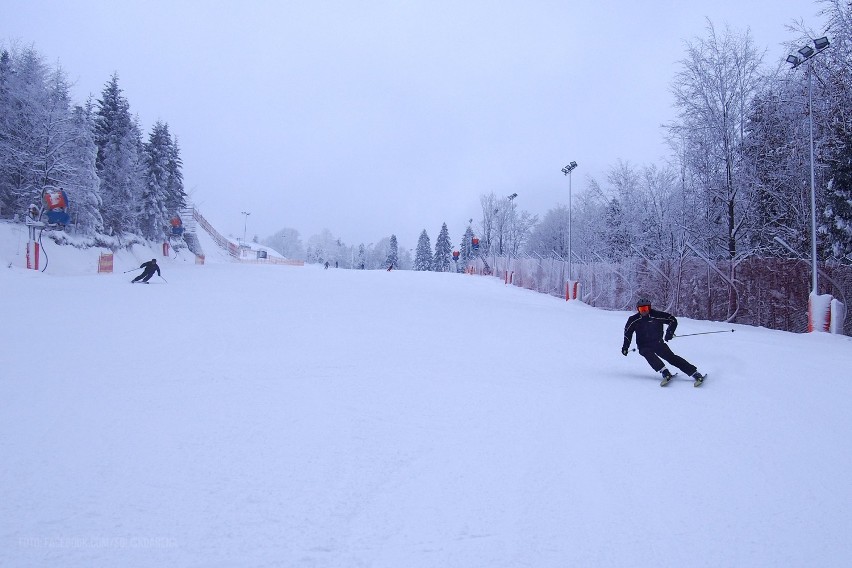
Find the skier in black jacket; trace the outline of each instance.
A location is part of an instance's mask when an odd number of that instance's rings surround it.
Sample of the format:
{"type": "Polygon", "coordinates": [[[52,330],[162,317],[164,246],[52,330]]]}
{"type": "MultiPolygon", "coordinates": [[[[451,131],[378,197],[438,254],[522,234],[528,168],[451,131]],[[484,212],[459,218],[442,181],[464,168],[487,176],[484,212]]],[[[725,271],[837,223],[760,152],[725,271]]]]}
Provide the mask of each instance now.
{"type": "Polygon", "coordinates": [[[672,315],[667,312],[651,309],[651,301],[643,298],[637,302],[637,313],[630,316],[625,326],[622,354],[627,356],[634,332],[639,352],[648,362],[653,369],[662,374],[665,385],[673,376],[665,366],[663,359],[692,377],[698,385],[704,380],[704,376],[698,372],[696,366],[674,353],[666,343],[674,338],[678,320],[672,315]],[[667,328],[664,336],[663,331],[664,324],[667,328]]]}
{"type": "Polygon", "coordinates": [[[151,261],[141,264],[139,268],[143,268],[144,272],[132,280],[132,284],[138,281],[147,282],[153,275],[156,270],[157,275],[160,275],[160,269],[157,264],[156,259],[152,259],[151,261]]]}

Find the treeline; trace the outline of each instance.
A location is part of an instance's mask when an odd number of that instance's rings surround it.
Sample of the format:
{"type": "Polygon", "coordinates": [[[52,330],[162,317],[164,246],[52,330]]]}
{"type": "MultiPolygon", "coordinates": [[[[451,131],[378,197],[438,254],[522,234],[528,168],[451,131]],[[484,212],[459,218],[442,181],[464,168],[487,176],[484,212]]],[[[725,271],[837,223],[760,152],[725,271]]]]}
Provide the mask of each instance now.
{"type": "MultiPolygon", "coordinates": [[[[605,294],[597,300],[619,310],[629,303],[630,290],[654,291],[660,304],[675,303],[693,317],[767,323],[760,315],[806,307],[810,281],[812,210],[815,214],[820,293],[829,293],[843,300],[852,299],[852,13],[849,1],[822,0],[826,31],[798,30],[785,52],[770,54],[776,68],[766,71],[764,52],[755,46],[749,33],[717,29],[708,21],[706,35],[689,41],[672,85],[678,117],[664,128],[673,153],[666,164],[638,166],[622,161],[611,167],[604,181],[588,177],[587,186],[575,199],[571,220],[573,242],[570,248],[579,279],[596,271],[617,283],[610,302],[605,294]],[[831,44],[794,69],[783,60],[792,54],[826,36],[831,44]],[[811,207],[811,126],[813,130],[813,183],[816,208],[811,207]],[[813,111],[809,116],[809,88],[813,111]],[[786,267],[780,279],[778,266],[786,267]]],[[[548,211],[541,221],[516,213],[510,197],[482,196],[481,245],[485,255],[569,260],[569,210],[562,205],[548,211]]]]}
{"type": "MultiPolygon", "coordinates": [[[[705,35],[687,42],[685,54],[673,76],[672,89],[678,116],[663,128],[673,154],[665,163],[638,166],[621,160],[611,167],[604,180],[587,177],[584,189],[576,194],[571,214],[563,204],[550,209],[541,219],[517,208],[513,194],[504,197],[491,193],[481,195],[481,219],[470,225],[458,249],[462,268],[473,256],[469,243],[474,235],[479,239],[478,256],[526,256],[567,260],[583,264],[633,261],[678,263],[687,256],[723,266],[730,314],[735,312],[738,267],[750,258],[811,259],[811,167],[810,130],[813,126],[815,211],[819,262],[831,266],[852,266],[852,3],[840,0],[820,0],[827,27],[817,33],[803,27],[792,31],[787,50],[769,54],[755,45],[750,33],[727,28],[720,30],[708,21],[705,35]],[[825,35],[831,43],[795,69],[784,62],[786,57],[825,35]],[[809,90],[814,112],[809,114],[809,90]],[[569,248],[569,223],[573,242],[569,248]]],[[[446,238],[439,237],[433,250],[426,230],[421,233],[413,266],[419,270],[448,270],[446,238]]]]}
{"type": "Polygon", "coordinates": [[[99,99],[76,104],[71,99],[68,78],[63,70],[46,65],[42,56],[32,47],[0,50],[0,218],[21,217],[30,204],[39,204],[44,188],[64,188],[69,198],[69,212],[75,231],[86,236],[112,237],[116,243],[129,234],[153,240],[163,238],[171,220],[186,203],[179,146],[166,123],[157,121],[144,141],[141,127],[120,87],[117,73],[108,80],[99,99]]]}
{"type": "MultiPolygon", "coordinates": [[[[827,34],[831,45],[795,70],[783,62],[786,52],[771,55],[780,65],[772,71],[764,70],[762,51],[756,48],[748,32],[720,31],[708,22],[707,35],[687,43],[687,52],[672,83],[678,118],[664,127],[673,153],[666,164],[641,166],[620,161],[609,170],[606,181],[587,177],[587,188],[577,196],[572,214],[573,252],[581,260],[619,261],[631,257],[670,258],[692,253],[686,243],[693,245],[709,258],[737,263],[751,256],[789,257],[793,253],[810,259],[811,195],[808,100],[808,66],[812,69],[813,132],[818,254],[821,261],[852,264],[852,5],[847,1],[825,0],[828,31],[818,34],[805,34],[790,43],[789,54],[827,34]]],[[[514,213],[511,200],[490,195],[482,197],[482,218],[479,230],[485,252],[525,252],[568,257],[568,209],[561,205],[549,211],[540,222],[514,213]]]]}

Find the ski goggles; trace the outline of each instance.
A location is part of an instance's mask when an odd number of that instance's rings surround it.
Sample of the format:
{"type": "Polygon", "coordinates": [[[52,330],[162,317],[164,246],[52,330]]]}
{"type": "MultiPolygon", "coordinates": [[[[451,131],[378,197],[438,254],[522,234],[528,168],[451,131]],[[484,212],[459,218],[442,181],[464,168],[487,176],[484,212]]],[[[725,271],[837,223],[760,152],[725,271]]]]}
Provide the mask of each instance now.
{"type": "Polygon", "coordinates": [[[652,306],[648,305],[639,305],[641,306],[637,306],[639,313],[644,315],[649,313],[652,306]]]}

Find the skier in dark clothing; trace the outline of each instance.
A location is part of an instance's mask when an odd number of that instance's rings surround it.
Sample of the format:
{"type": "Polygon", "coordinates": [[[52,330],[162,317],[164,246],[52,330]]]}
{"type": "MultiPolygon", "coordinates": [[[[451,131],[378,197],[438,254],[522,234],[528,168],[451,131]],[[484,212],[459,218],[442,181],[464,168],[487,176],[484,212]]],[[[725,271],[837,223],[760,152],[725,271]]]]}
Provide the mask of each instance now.
{"type": "Polygon", "coordinates": [[[625,326],[622,354],[627,356],[634,332],[636,336],[636,342],[639,353],[645,358],[654,370],[662,373],[664,385],[671,379],[672,375],[663,362],[665,360],[696,380],[696,386],[704,380],[704,376],[698,372],[696,366],[674,353],[666,343],[674,338],[678,322],[674,316],[666,312],[652,309],[650,301],[644,298],[637,301],[637,313],[630,316],[625,326]],[[664,324],[666,327],[665,336],[663,330],[664,324]]]}
{"type": "Polygon", "coordinates": [[[144,272],[132,280],[132,284],[139,281],[147,283],[154,274],[155,271],[159,277],[160,273],[160,269],[157,264],[156,259],[152,259],[151,261],[141,264],[139,268],[143,268],[144,272]]]}

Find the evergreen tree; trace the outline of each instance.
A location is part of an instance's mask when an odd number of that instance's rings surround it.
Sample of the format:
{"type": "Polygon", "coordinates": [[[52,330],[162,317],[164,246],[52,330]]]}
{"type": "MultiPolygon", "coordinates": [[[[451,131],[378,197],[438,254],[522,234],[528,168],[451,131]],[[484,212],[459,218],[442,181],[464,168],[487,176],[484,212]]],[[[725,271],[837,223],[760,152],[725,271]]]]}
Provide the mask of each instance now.
{"type": "Polygon", "coordinates": [[[92,105],[90,101],[85,107],[76,106],[72,112],[71,143],[64,151],[64,158],[70,167],[70,171],[66,180],[66,190],[70,199],[69,211],[73,213],[73,218],[78,230],[85,234],[91,234],[103,231],[103,220],[100,212],[101,202],[96,165],[97,148],[94,139],[94,123],[92,105]]]}
{"type": "Polygon", "coordinates": [[[389,245],[388,255],[385,264],[388,267],[399,267],[398,243],[395,235],[391,235],[389,245]]]}
{"type": "Polygon", "coordinates": [[[608,203],[605,214],[605,222],[606,232],[604,238],[605,245],[604,256],[610,260],[619,261],[633,254],[630,248],[630,238],[623,209],[620,202],[614,198],[608,203]]]}
{"type": "Polygon", "coordinates": [[[167,125],[157,120],[149,136],[149,140],[144,145],[145,183],[139,204],[139,226],[142,236],[150,240],[157,240],[162,238],[171,216],[178,211],[169,211],[166,205],[170,182],[171,139],[167,125]]]}
{"type": "Polygon", "coordinates": [[[451,262],[452,246],[450,240],[446,223],[443,223],[441,230],[436,240],[435,248],[432,265],[434,271],[441,272],[449,272],[451,268],[451,262]]]}
{"type": "Polygon", "coordinates": [[[45,184],[64,185],[72,173],[73,167],[65,160],[67,148],[72,144],[73,118],[70,99],[70,87],[65,74],[61,69],[56,69],[49,72],[46,86],[47,92],[46,107],[44,111],[44,121],[36,131],[41,131],[41,142],[37,161],[39,165],[39,176],[43,179],[45,184]]]}
{"type": "Polygon", "coordinates": [[[414,266],[414,271],[429,271],[432,267],[432,260],[431,243],[425,228],[419,237],[415,255],[414,266]]]}
{"type": "Polygon", "coordinates": [[[473,250],[472,241],[474,237],[474,234],[471,226],[469,224],[462,238],[459,249],[460,253],[460,262],[462,269],[466,268],[475,256],[473,250]]]}
{"type": "Polygon", "coordinates": [[[809,195],[802,188],[809,188],[808,169],[806,165],[808,134],[803,130],[802,109],[799,105],[779,105],[777,100],[801,100],[802,96],[787,85],[773,85],[752,102],[744,143],[742,171],[747,182],[747,196],[750,202],[751,228],[748,241],[752,247],[784,256],[788,253],[785,248],[774,240],[778,236],[795,249],[805,251],[810,241],[809,195]]]}
{"type": "Polygon", "coordinates": [[[48,70],[41,56],[31,47],[16,53],[8,53],[0,61],[0,79],[2,83],[0,94],[0,205],[6,217],[25,211],[29,203],[37,203],[46,181],[45,176],[47,169],[43,159],[49,155],[46,127],[50,129],[48,112],[50,103],[47,85],[48,70]]]}
{"type": "Polygon", "coordinates": [[[366,251],[365,246],[362,242],[358,248],[358,253],[356,261],[356,267],[361,270],[364,270],[366,267],[366,251]]]}
{"type": "Polygon", "coordinates": [[[166,190],[166,199],[165,203],[167,212],[174,215],[187,206],[187,197],[183,181],[182,166],[182,162],[178,140],[174,137],[169,137],[170,142],[167,162],[168,180],[168,184],[166,190]]]}
{"type": "Polygon", "coordinates": [[[11,117],[11,102],[9,86],[12,71],[10,53],[3,48],[0,52],[0,217],[2,217],[5,209],[4,205],[11,196],[9,192],[10,187],[7,170],[10,148],[9,118],[11,117]]]}
{"type": "Polygon", "coordinates": [[[99,100],[96,118],[97,169],[101,181],[102,213],[105,231],[110,234],[120,234],[137,230],[137,215],[138,205],[135,201],[135,197],[141,194],[144,181],[140,151],[142,146],[141,135],[138,125],[131,117],[128,100],[123,96],[118,84],[118,75],[114,74],[106,85],[99,100]]]}
{"type": "Polygon", "coordinates": [[[12,153],[14,149],[12,142],[12,127],[13,105],[11,83],[13,78],[12,57],[8,50],[4,49],[0,51],[0,217],[9,217],[12,213],[14,199],[12,193],[14,170],[12,166],[12,153]]]}
{"type": "Polygon", "coordinates": [[[823,246],[826,256],[833,257],[848,263],[852,262],[852,127],[839,121],[834,127],[840,130],[834,138],[839,142],[832,150],[829,160],[833,176],[827,185],[825,192],[825,204],[822,214],[822,221],[819,227],[819,232],[825,236],[823,246]]]}
{"type": "Polygon", "coordinates": [[[828,140],[824,144],[824,157],[820,160],[828,166],[824,179],[827,181],[818,185],[824,187],[821,221],[819,231],[822,235],[822,246],[825,257],[832,257],[846,263],[852,263],[852,4],[843,0],[824,0],[824,13],[828,18],[828,28],[832,36],[831,48],[822,56],[813,61],[812,65],[825,69],[815,69],[813,100],[828,106],[824,115],[814,118],[822,124],[828,140]]]}

